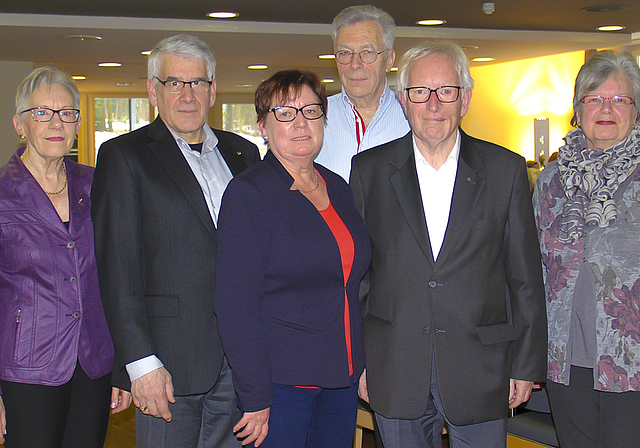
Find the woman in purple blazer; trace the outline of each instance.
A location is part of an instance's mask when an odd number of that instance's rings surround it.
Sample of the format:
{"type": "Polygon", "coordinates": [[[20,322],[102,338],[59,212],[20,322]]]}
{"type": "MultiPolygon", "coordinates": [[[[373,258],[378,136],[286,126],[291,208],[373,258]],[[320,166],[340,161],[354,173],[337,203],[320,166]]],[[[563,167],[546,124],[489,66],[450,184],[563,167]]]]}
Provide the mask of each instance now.
{"type": "Polygon", "coordinates": [[[15,129],[26,142],[26,148],[19,148],[0,172],[0,441],[8,448],[103,447],[110,408],[116,413],[130,404],[130,394],[111,388],[110,380],[114,351],[99,295],[90,207],[90,190],[94,169],[65,159],[76,137],[80,125],[79,93],[72,79],[56,68],[42,67],[33,71],[19,86],[16,98],[17,112],[13,119],[15,129]]]}
{"type": "Polygon", "coordinates": [[[218,317],[221,339],[233,373],[234,383],[244,415],[234,429],[245,444],[252,446],[287,448],[317,447],[346,448],[351,446],[356,420],[358,383],[364,368],[362,318],[359,302],[359,284],[370,264],[371,248],[364,224],[355,207],[351,190],[341,177],[313,162],[322,145],[327,100],[323,85],[314,73],[291,70],[277,73],[258,87],[255,100],[259,126],[270,147],[265,159],[232,180],[225,193],[219,217],[216,290],[214,307],[218,317]]]}

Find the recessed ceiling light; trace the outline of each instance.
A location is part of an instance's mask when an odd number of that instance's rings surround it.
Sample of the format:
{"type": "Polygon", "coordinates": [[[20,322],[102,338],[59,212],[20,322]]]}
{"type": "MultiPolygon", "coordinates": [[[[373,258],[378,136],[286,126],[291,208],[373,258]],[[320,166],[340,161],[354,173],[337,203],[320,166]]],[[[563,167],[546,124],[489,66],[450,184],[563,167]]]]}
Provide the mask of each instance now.
{"type": "Polygon", "coordinates": [[[121,63],[113,62],[104,62],[97,64],[101,67],[119,67],[123,65],[121,63]]]}
{"type": "Polygon", "coordinates": [[[597,30],[602,31],[617,31],[624,30],[626,27],[618,25],[612,25],[610,26],[602,26],[597,28],[597,30]]]}
{"type": "Polygon", "coordinates": [[[207,14],[208,17],[213,18],[223,19],[234,18],[239,16],[239,14],[234,12],[227,12],[221,11],[219,12],[212,12],[207,14]]]}
{"type": "Polygon", "coordinates": [[[394,72],[398,71],[398,67],[393,67],[389,70],[392,72],[394,72]]]}
{"type": "Polygon", "coordinates": [[[335,55],[333,54],[322,54],[317,57],[320,59],[326,60],[335,59],[335,55]]]}
{"type": "Polygon", "coordinates": [[[73,78],[71,79],[78,80],[86,80],[86,76],[80,75],[75,75],[71,77],[73,78]]]}
{"type": "Polygon", "coordinates": [[[124,82],[120,82],[115,84],[118,86],[134,86],[135,84],[136,83],[124,82]]]}
{"type": "Polygon", "coordinates": [[[146,50],[148,51],[142,51],[141,54],[143,55],[147,55],[147,56],[151,54],[151,50],[146,50]]]}
{"type": "Polygon", "coordinates": [[[252,86],[252,84],[237,84],[236,87],[243,88],[253,87],[252,86]]]}
{"type": "Polygon", "coordinates": [[[322,79],[322,82],[325,83],[334,83],[335,81],[335,80],[330,78],[329,78],[322,79]]]}
{"type": "Polygon", "coordinates": [[[91,35],[70,35],[62,37],[63,40],[70,40],[89,41],[98,41],[103,39],[99,36],[91,35]]]}
{"type": "Polygon", "coordinates": [[[487,57],[479,57],[471,59],[473,60],[471,61],[475,62],[490,62],[495,60],[495,58],[487,57]]]}
{"type": "Polygon", "coordinates": [[[461,46],[462,50],[465,51],[472,50],[476,50],[480,47],[476,46],[473,46],[469,45],[467,46],[461,46]]]}
{"type": "Polygon", "coordinates": [[[421,20],[415,23],[419,24],[417,25],[432,26],[441,25],[447,23],[446,20],[433,19],[430,19],[426,20],[421,20]]]}
{"type": "Polygon", "coordinates": [[[263,70],[268,68],[268,66],[267,65],[263,65],[257,64],[255,65],[251,65],[247,67],[248,69],[255,70],[263,70]]]}

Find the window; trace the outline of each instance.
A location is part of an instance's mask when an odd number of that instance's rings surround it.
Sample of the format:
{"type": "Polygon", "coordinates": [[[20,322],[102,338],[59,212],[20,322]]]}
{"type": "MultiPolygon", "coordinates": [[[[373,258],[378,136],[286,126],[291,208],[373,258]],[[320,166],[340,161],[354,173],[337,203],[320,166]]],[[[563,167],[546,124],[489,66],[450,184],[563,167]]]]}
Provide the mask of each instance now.
{"type": "Polygon", "coordinates": [[[110,139],[149,124],[151,120],[150,107],[148,98],[95,98],[95,137],[96,159],[99,148],[101,144],[110,139]]]}
{"type": "Polygon", "coordinates": [[[262,158],[268,149],[265,143],[256,121],[256,114],[254,104],[225,104],[222,105],[222,116],[223,130],[229,131],[238,134],[257,145],[260,152],[262,158]]]}

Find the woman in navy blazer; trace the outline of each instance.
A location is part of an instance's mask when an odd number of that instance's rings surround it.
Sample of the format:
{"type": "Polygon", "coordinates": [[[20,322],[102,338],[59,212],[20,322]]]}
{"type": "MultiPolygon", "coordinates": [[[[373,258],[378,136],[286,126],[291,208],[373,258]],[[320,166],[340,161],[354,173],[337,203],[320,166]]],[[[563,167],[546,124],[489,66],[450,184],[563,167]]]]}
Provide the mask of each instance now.
{"type": "Polygon", "coordinates": [[[313,162],[322,145],[327,100],[323,85],[315,74],[292,70],[279,72],[261,84],[256,93],[258,124],[270,148],[264,160],[231,181],[224,195],[218,223],[218,245],[215,305],[222,342],[233,372],[234,382],[244,414],[235,429],[245,443],[280,448],[323,447],[338,448],[351,446],[356,419],[358,382],[364,368],[361,312],[358,298],[360,281],[369,267],[371,252],[369,237],[354,204],[351,190],[340,176],[313,162]]]}

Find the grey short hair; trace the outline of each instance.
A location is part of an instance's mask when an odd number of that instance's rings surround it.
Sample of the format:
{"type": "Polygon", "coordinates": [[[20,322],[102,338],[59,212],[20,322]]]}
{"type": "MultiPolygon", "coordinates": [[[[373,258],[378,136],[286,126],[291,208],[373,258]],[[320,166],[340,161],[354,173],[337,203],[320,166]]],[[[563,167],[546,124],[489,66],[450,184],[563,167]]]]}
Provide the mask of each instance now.
{"type": "Polygon", "coordinates": [[[464,91],[473,89],[474,83],[469,70],[469,61],[461,47],[452,41],[446,40],[438,40],[436,41],[426,41],[411,48],[402,56],[396,78],[396,92],[406,100],[406,89],[408,85],[408,76],[410,65],[414,62],[433,53],[442,54],[448,56],[458,74],[461,86],[464,91]]]}
{"type": "Polygon", "coordinates": [[[396,33],[396,28],[394,19],[387,12],[372,5],[358,5],[346,8],[339,13],[334,19],[332,25],[332,38],[335,50],[336,41],[339,29],[345,26],[349,26],[368,21],[375,21],[381,26],[382,32],[383,42],[385,46],[385,50],[392,50],[396,33]]]}
{"type": "Polygon", "coordinates": [[[608,79],[611,75],[622,74],[627,78],[632,87],[632,95],[634,102],[634,107],[637,117],[639,112],[640,90],[640,69],[633,56],[627,52],[623,52],[617,53],[611,50],[597,51],[592,57],[590,57],[581,68],[576,78],[573,102],[574,115],[571,120],[571,126],[577,126],[577,113],[581,105],[581,100],[583,96],[596,89],[608,79]]]}
{"type": "Polygon", "coordinates": [[[160,64],[162,56],[168,53],[172,53],[186,59],[200,60],[206,63],[207,69],[206,77],[210,81],[215,79],[216,60],[211,51],[209,46],[203,41],[195,36],[180,34],[166,38],[159,42],[149,55],[147,67],[148,71],[148,79],[154,80],[155,77],[159,77],[160,73],[160,64]]]}
{"type": "Polygon", "coordinates": [[[59,85],[67,89],[72,98],[73,108],[80,109],[80,95],[76,83],[68,74],[57,68],[49,66],[44,66],[35,69],[21,82],[17,89],[15,102],[16,108],[16,115],[18,115],[23,111],[28,108],[28,103],[33,92],[43,85],[49,88],[55,84],[59,85]]]}

